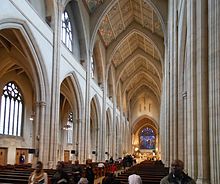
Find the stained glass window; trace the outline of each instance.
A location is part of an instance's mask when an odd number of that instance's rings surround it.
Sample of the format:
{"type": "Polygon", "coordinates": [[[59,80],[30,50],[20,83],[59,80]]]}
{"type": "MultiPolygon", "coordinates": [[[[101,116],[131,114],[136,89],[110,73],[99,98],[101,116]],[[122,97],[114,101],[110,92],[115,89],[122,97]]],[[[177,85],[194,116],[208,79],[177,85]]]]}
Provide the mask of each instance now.
{"type": "Polygon", "coordinates": [[[3,91],[1,98],[1,102],[0,119],[0,134],[16,136],[21,136],[22,132],[21,133],[23,114],[23,99],[20,90],[17,85],[13,82],[10,82],[4,86],[3,91]]]}
{"type": "Polygon", "coordinates": [[[156,141],[155,136],[155,132],[153,131],[154,130],[148,127],[143,128],[140,132],[140,136],[139,138],[140,144],[140,149],[155,149],[155,143],[156,141]]]}
{"type": "Polygon", "coordinates": [[[72,50],[72,30],[70,21],[67,11],[64,11],[62,15],[62,40],[63,42],[67,47],[71,52],[72,50]]]}

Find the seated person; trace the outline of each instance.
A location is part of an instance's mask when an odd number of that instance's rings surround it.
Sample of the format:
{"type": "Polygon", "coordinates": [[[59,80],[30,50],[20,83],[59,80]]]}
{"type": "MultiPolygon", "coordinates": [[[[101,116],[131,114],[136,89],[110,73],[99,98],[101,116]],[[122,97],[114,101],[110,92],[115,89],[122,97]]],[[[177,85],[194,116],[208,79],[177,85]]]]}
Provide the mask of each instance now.
{"type": "Polygon", "coordinates": [[[79,166],[79,161],[77,160],[76,159],[75,163],[72,168],[72,172],[74,177],[74,182],[77,183],[78,183],[79,179],[80,180],[82,172],[82,169],[80,165],[79,166]]]}
{"type": "Polygon", "coordinates": [[[64,164],[62,162],[58,162],[57,166],[56,170],[57,168],[57,170],[54,175],[53,175],[51,179],[52,183],[53,184],[62,184],[69,183],[69,179],[67,174],[64,170],[64,164]]]}
{"type": "Polygon", "coordinates": [[[131,184],[142,184],[142,180],[140,176],[138,175],[137,174],[135,170],[134,171],[133,170],[131,175],[129,175],[128,179],[128,183],[131,184]]]}
{"type": "Polygon", "coordinates": [[[43,167],[43,163],[39,161],[38,161],[36,165],[36,167],[35,171],[32,172],[29,178],[28,183],[29,184],[48,184],[48,178],[47,173],[44,172],[43,167]]]}
{"type": "Polygon", "coordinates": [[[87,178],[86,177],[86,171],[84,171],[86,170],[82,171],[82,175],[80,179],[77,184],[88,184],[89,182],[87,178]]]}

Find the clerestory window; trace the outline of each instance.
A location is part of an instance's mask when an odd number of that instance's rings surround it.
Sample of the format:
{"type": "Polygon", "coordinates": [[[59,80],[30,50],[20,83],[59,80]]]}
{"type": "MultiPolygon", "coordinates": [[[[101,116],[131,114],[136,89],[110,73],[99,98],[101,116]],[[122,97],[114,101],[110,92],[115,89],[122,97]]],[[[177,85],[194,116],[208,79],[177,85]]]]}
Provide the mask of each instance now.
{"type": "Polygon", "coordinates": [[[70,19],[68,14],[66,10],[65,10],[62,15],[62,40],[63,42],[72,53],[72,39],[73,41],[72,35],[72,31],[70,19]]]}
{"type": "Polygon", "coordinates": [[[21,136],[22,134],[22,125],[23,115],[24,105],[23,98],[21,92],[21,91],[18,87],[14,82],[9,82],[4,86],[3,91],[1,98],[1,102],[0,119],[0,134],[6,135],[17,136],[21,136]]]}

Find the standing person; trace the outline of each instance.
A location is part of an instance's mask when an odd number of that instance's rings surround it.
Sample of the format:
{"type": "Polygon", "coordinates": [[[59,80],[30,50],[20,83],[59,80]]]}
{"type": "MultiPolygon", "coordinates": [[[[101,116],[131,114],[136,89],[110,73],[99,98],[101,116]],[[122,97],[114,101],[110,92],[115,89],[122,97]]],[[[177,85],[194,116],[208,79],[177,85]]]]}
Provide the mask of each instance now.
{"type": "Polygon", "coordinates": [[[110,161],[111,164],[115,163],[114,162],[113,157],[111,156],[109,161],[110,161]]]}
{"type": "Polygon", "coordinates": [[[48,184],[48,178],[47,173],[44,172],[43,168],[43,164],[42,162],[38,161],[36,165],[36,168],[34,172],[32,172],[29,178],[28,184],[48,184]]]}
{"type": "Polygon", "coordinates": [[[117,170],[117,168],[115,164],[111,164],[110,169],[111,173],[115,174],[115,173],[117,170]]]}
{"type": "Polygon", "coordinates": [[[92,167],[91,168],[91,164],[87,164],[86,169],[86,177],[88,180],[89,181],[88,184],[94,184],[94,180],[95,178],[92,167]]]}
{"type": "Polygon", "coordinates": [[[25,158],[23,154],[20,154],[19,159],[19,164],[24,164],[25,162],[25,158]]]}
{"type": "Polygon", "coordinates": [[[134,172],[128,177],[128,183],[131,184],[142,184],[142,181],[140,176],[138,175],[137,175],[136,171],[132,171],[134,172]]]}
{"type": "Polygon", "coordinates": [[[58,162],[57,166],[56,167],[57,171],[55,173],[52,177],[51,179],[52,183],[53,184],[62,184],[69,183],[69,179],[67,174],[64,170],[64,164],[62,162],[58,162]]]}
{"type": "Polygon", "coordinates": [[[183,161],[179,160],[174,160],[171,165],[171,173],[163,178],[160,182],[160,184],[174,184],[178,183],[185,184],[196,184],[196,183],[193,179],[183,172],[184,166],[184,165],[183,161]]]}

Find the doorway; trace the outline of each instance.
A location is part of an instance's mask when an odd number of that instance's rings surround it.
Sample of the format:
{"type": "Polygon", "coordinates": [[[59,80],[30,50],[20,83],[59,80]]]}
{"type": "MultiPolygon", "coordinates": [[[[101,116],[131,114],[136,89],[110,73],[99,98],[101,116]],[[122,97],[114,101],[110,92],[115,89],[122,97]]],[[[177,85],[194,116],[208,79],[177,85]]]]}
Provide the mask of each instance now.
{"type": "Polygon", "coordinates": [[[70,158],[70,151],[68,150],[64,150],[64,162],[69,162],[70,158]]]}
{"type": "Polygon", "coordinates": [[[0,165],[4,165],[3,166],[7,164],[7,157],[8,149],[6,148],[0,148],[0,165]]]}
{"type": "Polygon", "coordinates": [[[24,159],[24,164],[27,164],[28,162],[28,151],[29,149],[20,148],[16,148],[16,163],[14,164],[20,164],[20,158],[19,160],[21,153],[23,155],[24,159]]]}

